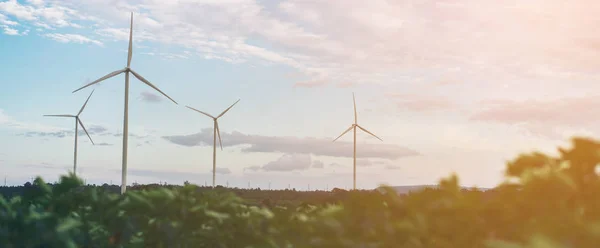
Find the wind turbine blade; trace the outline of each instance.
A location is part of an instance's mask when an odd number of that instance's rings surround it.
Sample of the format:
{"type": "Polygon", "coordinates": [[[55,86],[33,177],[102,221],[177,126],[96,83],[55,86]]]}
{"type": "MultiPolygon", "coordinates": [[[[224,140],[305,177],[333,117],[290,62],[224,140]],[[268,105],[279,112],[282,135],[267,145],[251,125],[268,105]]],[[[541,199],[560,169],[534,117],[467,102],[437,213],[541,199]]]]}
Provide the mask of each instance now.
{"type": "Polygon", "coordinates": [[[339,136],[335,139],[331,142],[334,142],[348,132],[355,126],[353,125],[351,126],[346,130],[339,136]]]}
{"type": "Polygon", "coordinates": [[[129,68],[131,63],[132,55],[132,36],[133,16],[133,12],[131,12],[130,30],[129,41],[128,55],[127,66],[129,68]]]}
{"type": "Polygon", "coordinates": [[[143,77],[134,71],[130,69],[130,72],[137,78],[141,81],[143,82],[154,89],[159,92],[166,97],[176,104],[179,104],[155,86],[152,84],[147,80],[143,77]]]}
{"type": "Polygon", "coordinates": [[[353,102],[354,110],[355,124],[357,124],[357,112],[356,107],[355,96],[353,92],[353,102]]]}
{"type": "Polygon", "coordinates": [[[374,134],[370,132],[364,128],[359,125],[357,125],[361,130],[369,134],[382,141],[383,141],[383,140],[374,134]]]}
{"type": "Polygon", "coordinates": [[[86,106],[90,98],[94,92],[96,90],[92,90],[91,94],[90,94],[82,107],[78,113],[77,116],[79,116],[82,112],[86,106]]]}
{"type": "Polygon", "coordinates": [[[73,115],[69,115],[65,114],[63,115],[44,115],[42,116],[49,117],[76,117],[73,115]]]}
{"type": "Polygon", "coordinates": [[[123,72],[125,72],[125,69],[121,69],[110,73],[104,76],[99,79],[92,82],[72,92],[73,93],[74,93],[82,89],[92,85],[100,82],[107,79],[115,76],[123,72]]]}
{"type": "Polygon", "coordinates": [[[221,149],[222,150],[223,150],[221,137],[220,135],[220,131],[219,126],[217,121],[216,123],[216,127],[217,131],[216,129],[218,136],[221,149]]]}
{"type": "Polygon", "coordinates": [[[216,118],[211,115],[202,111],[196,109],[188,106],[185,106],[188,108],[198,112],[207,116],[214,119],[216,118]]]}
{"type": "Polygon", "coordinates": [[[85,127],[82,122],[78,117],[77,120],[83,129],[93,145],[95,145],[93,141],[85,127]]]}
{"type": "Polygon", "coordinates": [[[228,111],[236,104],[242,99],[238,99],[237,101],[228,108],[221,113],[221,114],[216,117],[217,118],[221,117],[222,116],[228,111]]]}

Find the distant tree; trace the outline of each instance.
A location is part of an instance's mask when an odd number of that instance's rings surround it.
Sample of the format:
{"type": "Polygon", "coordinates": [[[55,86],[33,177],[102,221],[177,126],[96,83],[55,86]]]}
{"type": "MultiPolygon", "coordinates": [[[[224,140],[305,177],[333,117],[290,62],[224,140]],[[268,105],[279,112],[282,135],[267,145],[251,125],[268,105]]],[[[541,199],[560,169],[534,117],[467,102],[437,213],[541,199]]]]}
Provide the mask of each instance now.
{"type": "Polygon", "coordinates": [[[347,192],[346,190],[342,189],[335,187],[337,188],[333,188],[332,192],[334,193],[338,193],[347,192]]]}

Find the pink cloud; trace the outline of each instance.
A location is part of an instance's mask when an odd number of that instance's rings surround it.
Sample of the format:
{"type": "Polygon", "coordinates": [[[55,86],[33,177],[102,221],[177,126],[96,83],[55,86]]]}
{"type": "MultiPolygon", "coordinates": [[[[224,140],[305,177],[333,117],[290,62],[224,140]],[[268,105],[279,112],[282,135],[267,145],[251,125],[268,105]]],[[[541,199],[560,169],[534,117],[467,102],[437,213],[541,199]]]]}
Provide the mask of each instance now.
{"type": "Polygon", "coordinates": [[[594,96],[586,96],[584,97],[573,97],[548,100],[509,101],[505,100],[490,100],[482,102],[485,107],[471,116],[470,120],[475,121],[494,122],[519,126],[529,134],[554,139],[561,139],[575,135],[591,135],[600,130],[596,127],[598,122],[597,116],[600,116],[600,97],[594,96]]]}
{"type": "MultiPolygon", "coordinates": [[[[264,1],[245,0],[227,1],[210,1],[200,6],[193,1],[146,1],[142,4],[129,0],[120,2],[119,6],[128,9],[145,9],[137,18],[137,40],[149,40],[159,43],[194,48],[202,58],[218,59],[232,63],[260,61],[290,66],[296,69],[308,81],[296,83],[296,87],[311,87],[342,82],[361,84],[399,84],[423,70],[436,75],[457,69],[460,76],[438,84],[444,85],[455,80],[459,82],[483,80],[498,83],[510,79],[588,79],[592,76],[598,76],[600,33],[592,31],[600,22],[600,6],[593,0],[570,1],[540,0],[517,1],[469,0],[442,1],[438,0],[367,1],[355,0],[308,1],[300,0],[284,0],[274,6],[264,1]]],[[[42,8],[37,5],[12,0],[0,3],[0,12],[7,16],[31,22],[44,21],[55,26],[70,24],[74,21],[89,20],[100,26],[95,33],[106,39],[122,40],[127,38],[124,28],[129,16],[114,10],[114,5],[105,1],[52,1],[53,8],[42,8]],[[101,20],[113,20],[117,27],[101,20]]]]}
{"type": "Polygon", "coordinates": [[[338,83],[336,86],[339,88],[348,88],[354,86],[355,84],[351,82],[341,82],[343,83],[338,83]]]}
{"type": "Polygon", "coordinates": [[[432,111],[455,108],[456,104],[445,97],[439,96],[422,96],[411,94],[401,94],[391,93],[386,95],[391,98],[393,98],[399,108],[418,112],[425,111],[432,111]]]}
{"type": "Polygon", "coordinates": [[[326,82],[319,80],[311,80],[313,81],[308,81],[296,82],[294,85],[294,87],[303,88],[312,88],[322,86],[326,84],[326,82]]]}
{"type": "Polygon", "coordinates": [[[503,105],[502,101],[498,101],[495,105],[478,112],[471,117],[471,120],[488,121],[515,124],[516,123],[537,122],[558,125],[577,125],[588,124],[597,122],[597,116],[600,116],[600,97],[596,96],[587,96],[585,97],[574,97],[543,101],[537,100],[533,100],[518,102],[512,101],[506,101],[503,105]]]}

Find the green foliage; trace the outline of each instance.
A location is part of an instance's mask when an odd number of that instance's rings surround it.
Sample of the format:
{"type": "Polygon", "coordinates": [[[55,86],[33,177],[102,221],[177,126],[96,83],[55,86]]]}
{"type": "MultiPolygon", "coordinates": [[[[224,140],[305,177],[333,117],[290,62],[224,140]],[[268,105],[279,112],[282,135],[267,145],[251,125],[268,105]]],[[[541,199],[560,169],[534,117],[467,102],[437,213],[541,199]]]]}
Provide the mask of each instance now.
{"type": "MultiPolygon", "coordinates": [[[[560,149],[560,156],[555,158],[539,153],[522,155],[506,165],[506,182],[489,191],[461,190],[456,174],[441,180],[437,188],[429,188],[400,197],[389,187],[380,191],[344,191],[339,189],[319,195],[319,201],[306,200],[301,204],[285,204],[273,194],[261,200],[254,197],[249,201],[263,204],[252,204],[224,188],[209,190],[187,183],[182,187],[162,187],[132,190],[121,196],[104,187],[85,187],[75,175],[62,176],[58,185],[49,185],[39,177],[18,196],[7,199],[0,196],[0,247],[228,247],[232,248],[245,247],[381,247],[434,248],[461,247],[514,248],[595,247],[600,243],[600,197],[600,178],[596,172],[600,157],[600,143],[588,139],[576,138],[571,149],[560,149]]],[[[300,192],[284,191],[296,199],[300,192]]]]}

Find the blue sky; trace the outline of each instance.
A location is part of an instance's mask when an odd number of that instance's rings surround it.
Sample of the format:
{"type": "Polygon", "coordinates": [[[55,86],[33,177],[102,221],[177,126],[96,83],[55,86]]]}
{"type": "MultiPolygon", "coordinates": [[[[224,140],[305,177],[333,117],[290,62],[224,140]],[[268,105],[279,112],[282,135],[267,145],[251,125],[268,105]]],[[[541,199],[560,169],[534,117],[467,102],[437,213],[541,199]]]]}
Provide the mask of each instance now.
{"type": "Polygon", "coordinates": [[[81,117],[97,146],[93,146],[80,135],[78,171],[89,183],[120,182],[124,75],[72,94],[80,86],[125,66],[129,12],[134,11],[134,44],[132,68],[180,103],[175,105],[136,79],[131,80],[130,109],[129,182],[210,183],[212,159],[212,120],[183,106],[187,105],[216,115],[238,99],[242,100],[219,121],[225,150],[217,152],[217,184],[236,186],[283,187],[347,188],[352,186],[351,134],[334,143],[329,142],[352,124],[352,91],[357,98],[359,124],[383,138],[383,143],[362,132],[358,136],[358,188],[372,188],[382,183],[397,185],[430,184],[456,171],[464,185],[492,186],[501,181],[505,162],[521,153],[537,150],[553,153],[558,145],[565,146],[572,135],[594,136],[600,131],[594,116],[600,115],[598,95],[600,36],[591,30],[600,23],[595,2],[567,3],[535,0],[507,2],[466,0],[454,1],[344,1],[310,2],[293,0],[277,1],[234,0],[222,1],[97,1],[0,0],[0,86],[0,162],[9,184],[20,184],[36,174],[53,181],[73,166],[73,120],[41,116],[45,114],[76,114],[92,89],[96,90],[81,117]]]}

